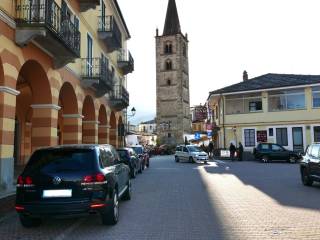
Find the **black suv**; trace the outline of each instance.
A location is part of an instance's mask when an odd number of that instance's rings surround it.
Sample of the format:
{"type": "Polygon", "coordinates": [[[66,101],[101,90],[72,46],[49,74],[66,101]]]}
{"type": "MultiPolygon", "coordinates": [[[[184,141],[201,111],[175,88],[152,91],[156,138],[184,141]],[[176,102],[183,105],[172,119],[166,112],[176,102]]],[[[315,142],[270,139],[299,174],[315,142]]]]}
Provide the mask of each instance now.
{"type": "Polygon", "coordinates": [[[253,153],[256,159],[258,159],[265,163],[269,162],[273,160],[284,160],[288,162],[294,163],[298,161],[299,158],[300,160],[300,156],[299,154],[292,151],[290,151],[281,146],[282,145],[271,143],[259,143],[255,149],[254,149],[253,153]]]}
{"type": "Polygon", "coordinates": [[[320,182],[320,143],[314,143],[309,146],[306,151],[300,164],[300,167],[301,179],[304,185],[310,186],[312,185],[314,181],[320,182]]]}
{"type": "Polygon", "coordinates": [[[131,184],[129,174],[129,167],[121,162],[116,150],[110,145],[65,145],[40,149],[34,152],[24,170],[17,180],[16,204],[15,208],[19,215],[21,223],[24,227],[32,227],[40,224],[42,218],[49,217],[63,217],[83,215],[94,213],[100,213],[103,224],[117,224],[119,215],[119,199],[121,198],[128,200],[131,198],[131,184]]]}

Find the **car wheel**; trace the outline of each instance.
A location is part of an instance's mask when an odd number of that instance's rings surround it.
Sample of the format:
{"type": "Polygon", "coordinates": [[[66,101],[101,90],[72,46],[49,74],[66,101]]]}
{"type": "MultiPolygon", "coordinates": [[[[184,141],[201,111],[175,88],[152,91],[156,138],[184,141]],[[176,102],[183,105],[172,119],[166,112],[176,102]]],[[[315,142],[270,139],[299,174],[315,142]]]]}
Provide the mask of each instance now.
{"type": "Polygon", "coordinates": [[[127,188],[123,196],[123,200],[131,200],[131,198],[132,188],[130,179],[129,179],[127,184],[127,188]]]}
{"type": "Polygon", "coordinates": [[[189,162],[191,163],[195,162],[194,161],[192,157],[189,157],[189,162]]]}
{"type": "Polygon", "coordinates": [[[204,164],[207,164],[207,161],[205,159],[204,164]]]}
{"type": "Polygon", "coordinates": [[[296,163],[297,162],[297,158],[294,156],[290,156],[289,158],[289,162],[292,163],[296,163]]]}
{"type": "Polygon", "coordinates": [[[19,215],[20,221],[22,226],[26,228],[30,228],[39,226],[41,223],[41,219],[37,218],[33,218],[22,214],[19,215]]]}
{"type": "Polygon", "coordinates": [[[114,190],[113,199],[111,205],[110,203],[109,209],[105,212],[101,213],[101,215],[102,223],[105,225],[113,225],[117,224],[119,217],[119,205],[118,194],[116,190],[114,190]]]}
{"type": "Polygon", "coordinates": [[[269,157],[267,155],[263,155],[261,159],[262,162],[264,163],[268,163],[269,161],[269,157]]]}
{"type": "Polygon", "coordinates": [[[175,156],[175,162],[179,162],[180,161],[178,156],[175,156]]]}
{"type": "Polygon", "coordinates": [[[301,170],[301,175],[302,181],[305,186],[311,186],[313,184],[313,180],[310,178],[307,168],[303,168],[302,172],[301,170]]]}

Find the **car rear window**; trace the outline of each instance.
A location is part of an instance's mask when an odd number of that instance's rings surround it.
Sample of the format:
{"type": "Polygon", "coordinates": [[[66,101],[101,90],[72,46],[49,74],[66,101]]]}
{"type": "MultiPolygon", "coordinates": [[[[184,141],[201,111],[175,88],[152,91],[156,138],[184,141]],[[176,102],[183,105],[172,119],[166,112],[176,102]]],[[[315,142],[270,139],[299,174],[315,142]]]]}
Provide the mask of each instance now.
{"type": "Polygon", "coordinates": [[[129,157],[129,155],[127,150],[117,150],[118,153],[121,159],[128,159],[129,157]]]}
{"type": "Polygon", "coordinates": [[[269,150],[269,145],[267,144],[261,144],[260,147],[261,150],[269,150]]]}
{"type": "Polygon", "coordinates": [[[143,148],[141,147],[132,147],[132,148],[136,153],[137,154],[143,154],[143,148]]]}
{"type": "Polygon", "coordinates": [[[38,171],[55,173],[73,171],[81,171],[95,168],[94,167],[94,159],[96,159],[96,154],[94,149],[51,149],[47,150],[39,150],[35,152],[31,157],[24,171],[31,172],[38,171]]]}

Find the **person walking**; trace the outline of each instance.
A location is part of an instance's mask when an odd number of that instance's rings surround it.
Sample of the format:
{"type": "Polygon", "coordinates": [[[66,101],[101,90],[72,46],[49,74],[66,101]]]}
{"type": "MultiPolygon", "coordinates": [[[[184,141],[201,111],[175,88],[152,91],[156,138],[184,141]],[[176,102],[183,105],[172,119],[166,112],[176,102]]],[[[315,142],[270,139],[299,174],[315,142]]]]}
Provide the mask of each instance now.
{"type": "Polygon", "coordinates": [[[239,142],[238,153],[239,161],[242,161],[243,159],[243,153],[244,149],[242,144],[243,143],[239,142]]]}
{"type": "Polygon", "coordinates": [[[211,140],[208,146],[208,148],[209,158],[213,158],[213,143],[211,140]]]}
{"type": "Polygon", "coordinates": [[[229,149],[230,153],[230,157],[233,162],[234,160],[236,149],[235,145],[231,142],[230,145],[229,149]]]}

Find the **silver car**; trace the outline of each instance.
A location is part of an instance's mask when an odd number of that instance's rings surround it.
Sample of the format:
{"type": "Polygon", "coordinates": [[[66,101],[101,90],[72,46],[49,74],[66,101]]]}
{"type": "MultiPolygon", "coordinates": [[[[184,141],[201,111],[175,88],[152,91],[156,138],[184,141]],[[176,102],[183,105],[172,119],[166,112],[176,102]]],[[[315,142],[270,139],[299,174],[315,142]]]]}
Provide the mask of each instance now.
{"type": "Polygon", "coordinates": [[[207,163],[208,159],[208,154],[202,150],[202,149],[195,145],[178,145],[176,148],[175,156],[175,160],[176,162],[185,161],[193,163],[195,162],[198,163],[203,163],[201,162],[207,163]]]}

